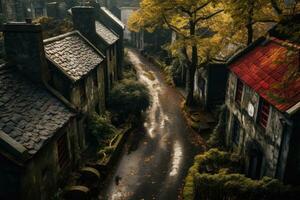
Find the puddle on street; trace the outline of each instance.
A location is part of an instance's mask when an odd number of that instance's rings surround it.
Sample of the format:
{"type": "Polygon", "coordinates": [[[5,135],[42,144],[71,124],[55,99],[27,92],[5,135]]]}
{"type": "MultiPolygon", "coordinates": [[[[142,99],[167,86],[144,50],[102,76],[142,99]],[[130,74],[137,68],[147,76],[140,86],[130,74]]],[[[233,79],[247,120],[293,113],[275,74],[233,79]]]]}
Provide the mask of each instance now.
{"type": "Polygon", "coordinates": [[[162,82],[158,78],[156,73],[148,69],[138,55],[138,54],[129,49],[128,54],[130,60],[136,68],[139,80],[146,85],[149,89],[152,100],[152,104],[147,113],[143,129],[132,135],[127,143],[126,151],[122,156],[107,189],[105,199],[114,200],[156,199],[167,199],[171,196],[177,197],[177,189],[182,183],[182,171],[184,160],[185,149],[191,145],[185,143],[185,147],[181,140],[186,138],[182,135],[186,129],[186,125],[184,121],[173,114],[175,109],[181,115],[180,109],[178,105],[171,102],[163,103],[162,98],[166,99],[179,98],[173,93],[166,98],[165,94],[169,88],[162,82]],[[115,179],[120,178],[117,185],[115,179]]]}

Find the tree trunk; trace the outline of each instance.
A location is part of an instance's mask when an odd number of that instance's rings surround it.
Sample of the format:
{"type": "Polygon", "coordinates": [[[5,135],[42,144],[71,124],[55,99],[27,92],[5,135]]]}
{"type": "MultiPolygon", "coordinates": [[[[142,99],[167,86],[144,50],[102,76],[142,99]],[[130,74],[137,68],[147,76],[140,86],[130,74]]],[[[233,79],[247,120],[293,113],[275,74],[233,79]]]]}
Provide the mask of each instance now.
{"type": "Polygon", "coordinates": [[[186,105],[188,106],[192,106],[194,102],[194,82],[196,69],[196,65],[195,64],[191,64],[188,69],[187,86],[187,90],[186,105]]]}
{"type": "Polygon", "coordinates": [[[273,7],[276,12],[280,15],[282,14],[282,11],[279,6],[277,2],[275,1],[277,0],[271,0],[272,7],[273,7]]]}
{"type": "Polygon", "coordinates": [[[250,0],[249,5],[248,15],[247,24],[246,29],[247,27],[247,45],[251,44],[253,40],[253,19],[254,7],[254,3],[256,3],[252,0],[250,0]]]}
{"type": "MultiPolygon", "coordinates": [[[[192,56],[191,61],[189,64],[188,73],[187,88],[187,92],[186,105],[188,106],[192,106],[194,102],[194,84],[195,74],[198,63],[198,51],[197,44],[193,44],[192,49],[192,56]]],[[[196,32],[195,33],[196,24],[192,21],[190,21],[190,35],[193,36],[194,36],[196,32]]]]}
{"type": "Polygon", "coordinates": [[[250,45],[252,43],[253,39],[253,28],[252,24],[248,24],[246,28],[247,28],[247,45],[250,45]]]}

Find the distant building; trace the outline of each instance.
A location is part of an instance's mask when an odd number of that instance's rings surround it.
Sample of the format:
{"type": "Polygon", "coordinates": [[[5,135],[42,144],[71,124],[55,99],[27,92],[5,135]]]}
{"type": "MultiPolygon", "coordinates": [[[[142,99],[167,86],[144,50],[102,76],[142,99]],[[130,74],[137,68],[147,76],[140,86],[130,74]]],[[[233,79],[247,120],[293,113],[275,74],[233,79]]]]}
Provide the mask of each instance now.
{"type": "Polygon", "coordinates": [[[227,79],[228,75],[228,66],[232,57],[243,49],[244,45],[227,41],[228,44],[223,48],[219,51],[219,53],[204,67],[196,70],[195,77],[194,90],[194,94],[195,98],[200,104],[203,108],[208,110],[212,110],[224,104],[225,100],[226,88],[227,79]]]}
{"type": "Polygon", "coordinates": [[[125,26],[119,18],[118,18],[106,8],[104,7],[100,7],[99,5],[95,5],[96,13],[96,20],[97,20],[103,24],[103,25],[111,30],[118,35],[119,39],[117,42],[117,53],[118,57],[117,58],[118,78],[120,79],[122,76],[122,70],[124,58],[124,43],[123,45],[124,38],[124,34],[125,26]]]}
{"type": "Polygon", "coordinates": [[[60,101],[44,84],[46,77],[46,60],[43,47],[42,34],[40,25],[24,24],[19,23],[17,24],[8,24],[3,26],[6,55],[9,63],[0,67],[0,160],[0,199],[49,199],[57,190],[60,184],[64,182],[64,179],[77,164],[81,152],[80,143],[82,138],[77,128],[76,112],[60,101]]]}
{"type": "Polygon", "coordinates": [[[27,18],[36,18],[42,16],[47,16],[46,3],[45,1],[41,0],[34,0],[30,1],[28,0],[10,0],[4,1],[2,0],[2,8],[4,12],[4,15],[7,21],[23,21],[27,18]]]}
{"type": "Polygon", "coordinates": [[[95,14],[94,16],[95,9],[92,7],[84,6],[72,7],[72,15],[75,29],[79,30],[96,48],[100,50],[105,57],[105,87],[106,85],[105,92],[107,97],[110,90],[111,90],[114,84],[118,79],[118,74],[121,69],[118,65],[118,59],[120,56],[118,49],[119,47],[118,45],[119,39],[118,35],[108,28],[98,20],[95,20],[95,14]]]}
{"type": "Polygon", "coordinates": [[[124,35],[124,40],[127,40],[128,42],[132,41],[132,35],[131,30],[130,32],[127,26],[128,19],[131,14],[139,8],[137,7],[122,7],[120,8],[121,12],[121,20],[125,26],[124,35]]]}
{"type": "Polygon", "coordinates": [[[95,112],[99,114],[103,114],[105,110],[105,70],[106,64],[104,61],[104,56],[86,39],[78,32],[76,31],[48,39],[44,41],[46,55],[48,62],[48,77],[47,82],[61,100],[69,104],[82,115],[78,115],[78,129],[82,136],[81,141],[81,147],[85,149],[87,141],[85,140],[87,132],[87,118],[89,114],[93,114],[95,112]]]}
{"type": "Polygon", "coordinates": [[[245,170],[247,175],[252,178],[258,179],[264,176],[275,177],[288,183],[299,184],[300,170],[300,139],[299,135],[300,131],[300,81],[299,76],[287,76],[288,70],[299,70],[299,52],[300,48],[298,44],[272,37],[260,39],[252,44],[247,49],[237,56],[229,67],[230,72],[228,82],[226,98],[226,103],[228,110],[228,119],[226,131],[226,145],[245,158],[245,170]]]}

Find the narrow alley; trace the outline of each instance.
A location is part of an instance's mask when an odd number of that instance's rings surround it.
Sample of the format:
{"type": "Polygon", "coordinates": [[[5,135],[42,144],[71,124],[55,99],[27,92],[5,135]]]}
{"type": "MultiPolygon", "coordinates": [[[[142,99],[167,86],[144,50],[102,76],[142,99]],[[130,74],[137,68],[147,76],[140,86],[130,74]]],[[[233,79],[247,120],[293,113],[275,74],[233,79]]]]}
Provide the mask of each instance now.
{"type": "Polygon", "coordinates": [[[152,105],[148,111],[143,130],[132,135],[126,145],[125,150],[108,185],[106,192],[105,199],[118,200],[128,199],[132,200],[141,199],[161,199],[177,199],[185,176],[190,166],[197,151],[195,147],[188,141],[188,132],[190,131],[183,117],[180,106],[183,99],[178,91],[165,83],[162,75],[157,68],[147,61],[138,53],[134,50],[130,49],[128,53],[129,58],[135,67],[140,81],[147,85],[151,93],[152,99],[152,105]]]}

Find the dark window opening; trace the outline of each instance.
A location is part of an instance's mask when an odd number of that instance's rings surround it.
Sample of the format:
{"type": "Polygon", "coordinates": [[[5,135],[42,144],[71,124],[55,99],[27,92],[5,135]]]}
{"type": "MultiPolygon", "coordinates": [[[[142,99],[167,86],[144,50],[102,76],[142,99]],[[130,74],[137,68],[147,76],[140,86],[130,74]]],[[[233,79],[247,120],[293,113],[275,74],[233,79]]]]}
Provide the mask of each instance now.
{"type": "Polygon", "coordinates": [[[268,123],[270,108],[270,104],[263,99],[261,99],[260,102],[260,104],[258,112],[258,122],[261,127],[265,129],[266,129],[268,123]]]}
{"type": "Polygon", "coordinates": [[[240,139],[240,124],[237,118],[235,116],[234,118],[232,132],[232,142],[236,144],[238,144],[240,139]]]}
{"type": "Polygon", "coordinates": [[[238,79],[237,83],[236,92],[235,100],[238,105],[241,105],[241,103],[243,91],[244,86],[242,82],[238,79]]]}
{"type": "Polygon", "coordinates": [[[3,13],[2,0],[0,0],[0,13],[3,13]]]}
{"type": "Polygon", "coordinates": [[[248,177],[249,177],[253,179],[260,179],[261,177],[261,170],[262,166],[263,154],[259,151],[256,149],[252,149],[249,156],[249,160],[248,177]]]}
{"type": "Polygon", "coordinates": [[[97,104],[96,103],[95,110],[98,115],[100,115],[100,107],[99,109],[100,106],[101,105],[97,104]]]}
{"type": "Polygon", "coordinates": [[[34,9],[35,11],[35,16],[36,18],[39,17],[43,16],[43,8],[36,8],[34,9]]]}
{"type": "Polygon", "coordinates": [[[80,89],[80,95],[81,103],[84,104],[86,100],[86,90],[84,82],[82,84],[81,82],[80,89]]]}
{"type": "Polygon", "coordinates": [[[111,89],[113,86],[113,76],[114,75],[110,74],[110,83],[111,89]]]}
{"type": "Polygon", "coordinates": [[[68,148],[67,139],[67,135],[66,133],[58,139],[57,144],[58,158],[58,162],[61,169],[65,169],[70,163],[69,153],[68,148]]]}
{"type": "Polygon", "coordinates": [[[93,82],[95,87],[98,88],[98,83],[97,70],[94,74],[93,78],[93,82]]]}
{"type": "Polygon", "coordinates": [[[113,50],[109,49],[109,60],[112,61],[112,51],[113,50]]]}

